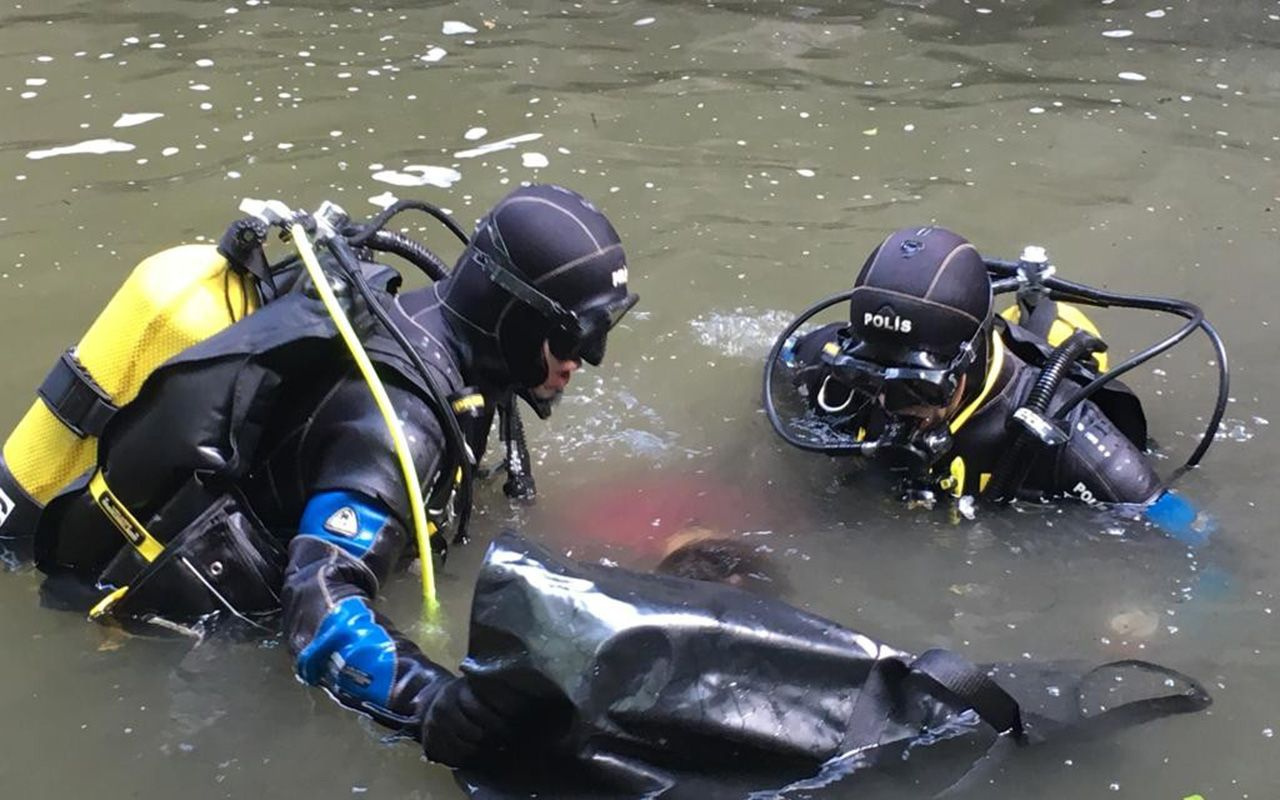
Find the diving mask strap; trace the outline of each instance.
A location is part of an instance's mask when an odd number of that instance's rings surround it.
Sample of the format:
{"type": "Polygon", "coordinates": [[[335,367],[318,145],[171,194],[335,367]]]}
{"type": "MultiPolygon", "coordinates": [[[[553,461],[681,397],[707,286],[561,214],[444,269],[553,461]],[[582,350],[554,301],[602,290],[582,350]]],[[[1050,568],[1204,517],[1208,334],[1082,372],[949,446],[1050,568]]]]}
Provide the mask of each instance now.
{"type": "Polygon", "coordinates": [[[992,350],[982,390],[969,404],[965,406],[949,424],[949,432],[954,435],[960,430],[986,401],[994,389],[999,376],[1002,371],[1005,354],[1005,349],[1000,336],[996,335],[992,337],[992,350]]]}

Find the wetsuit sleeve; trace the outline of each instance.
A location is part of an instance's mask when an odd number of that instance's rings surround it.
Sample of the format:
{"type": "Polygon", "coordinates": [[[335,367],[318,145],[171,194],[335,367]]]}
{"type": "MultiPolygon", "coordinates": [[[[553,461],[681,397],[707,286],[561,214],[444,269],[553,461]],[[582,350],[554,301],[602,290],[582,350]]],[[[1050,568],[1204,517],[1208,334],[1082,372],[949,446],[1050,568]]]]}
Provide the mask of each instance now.
{"type": "MultiPolygon", "coordinates": [[[[329,490],[358,492],[376,500],[391,510],[399,520],[410,521],[411,515],[403,475],[384,421],[372,399],[366,385],[359,378],[350,378],[341,382],[314,412],[298,452],[302,463],[299,474],[306,495],[329,490]]],[[[445,452],[444,436],[433,412],[415,393],[399,385],[396,375],[383,375],[383,381],[412,455],[416,472],[425,494],[430,491],[445,452]]]]}
{"type": "MultiPolygon", "coordinates": [[[[291,544],[282,600],[286,636],[300,680],[323,687],[345,707],[367,714],[380,723],[416,738],[425,707],[452,675],[433,662],[373,608],[380,587],[413,537],[409,534],[407,501],[391,447],[389,437],[364,387],[350,381],[337,389],[315,414],[302,451],[310,466],[308,478],[313,488],[291,544]]],[[[441,464],[442,438],[439,428],[416,397],[388,386],[422,479],[429,483],[441,464]]]]}
{"type": "Polygon", "coordinates": [[[1146,504],[1154,501],[1163,489],[1162,482],[1143,453],[1091,402],[1086,401],[1072,417],[1070,440],[1059,449],[1052,464],[1053,473],[1049,483],[1051,493],[1071,496],[1090,504],[1101,503],[1146,504]]]}

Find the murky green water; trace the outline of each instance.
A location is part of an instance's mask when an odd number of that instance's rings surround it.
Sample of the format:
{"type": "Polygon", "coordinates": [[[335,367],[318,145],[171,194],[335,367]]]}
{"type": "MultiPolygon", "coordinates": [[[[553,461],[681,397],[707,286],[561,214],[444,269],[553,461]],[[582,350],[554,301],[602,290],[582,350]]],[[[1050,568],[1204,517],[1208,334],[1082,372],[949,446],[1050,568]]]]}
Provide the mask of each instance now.
{"type": "MultiPolygon", "coordinates": [[[[1273,326],[1280,185],[1280,2],[922,0],[895,2],[513,2],[404,4],[40,0],[0,9],[0,237],[1,428],[15,422],[56,353],[74,340],[138,259],[167,245],[220,233],[243,196],[272,196],[307,207],[329,198],[363,214],[390,193],[441,202],[468,224],[511,186],[526,180],[562,181],[599,201],[623,233],[643,306],[609,348],[615,366],[585,375],[551,425],[530,424],[543,496],[534,511],[512,511],[494,486],[483,490],[475,544],[451,560],[442,585],[453,638],[436,650],[453,663],[463,654],[469,582],[488,536],[513,520],[574,554],[649,567],[658,533],[692,522],[753,534],[790,573],[796,602],[905,647],[953,646],[976,658],[1147,657],[1199,675],[1217,695],[1213,710],[1010,765],[994,792],[1006,797],[1261,798],[1280,796],[1277,591],[1275,439],[1267,420],[1280,416],[1273,326]],[[1121,529],[1082,510],[1012,514],[956,524],[944,513],[908,512],[844,480],[833,464],[781,448],[757,410],[759,361],[788,314],[846,285],[885,231],[926,221],[959,229],[989,255],[1012,256],[1029,241],[1047,246],[1064,276],[1120,289],[1185,296],[1203,305],[1226,337],[1234,364],[1229,433],[1182,488],[1218,518],[1218,537],[1196,552],[1139,529],[1121,529]],[[584,530],[606,493],[627,536],[594,541],[584,530]],[[667,515],[650,501],[665,479],[704,497],[667,515]],[[1150,628],[1145,639],[1112,628],[1115,616],[1137,610],[1150,628]],[[47,151],[97,140],[96,154],[48,155],[47,151]]],[[[72,615],[39,609],[34,574],[0,580],[0,796],[457,797],[448,775],[293,680],[283,649],[255,644],[199,647],[116,638],[72,615]]],[[[1198,340],[1134,377],[1172,468],[1191,448],[1214,395],[1208,347],[1198,340]]],[[[1099,319],[1115,351],[1144,344],[1167,323],[1105,313],[1099,319]]],[[[409,619],[415,590],[408,578],[393,586],[387,607],[409,619]]],[[[449,239],[431,230],[429,241],[452,256],[449,239]]]]}

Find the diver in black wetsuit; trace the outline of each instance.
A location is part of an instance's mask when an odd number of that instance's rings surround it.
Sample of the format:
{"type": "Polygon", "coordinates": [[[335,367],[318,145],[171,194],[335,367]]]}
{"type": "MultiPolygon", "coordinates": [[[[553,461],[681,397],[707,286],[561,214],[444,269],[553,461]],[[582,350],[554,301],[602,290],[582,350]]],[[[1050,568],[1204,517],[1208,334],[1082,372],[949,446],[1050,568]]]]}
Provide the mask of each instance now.
{"type": "MultiPolygon", "coordinates": [[[[970,242],[945,228],[925,227],[899,230],[886,238],[864,263],[849,299],[849,324],[832,324],[786,342],[781,354],[812,411],[833,431],[865,446],[864,452],[902,478],[903,495],[930,502],[938,491],[958,497],[1000,494],[1039,500],[1072,497],[1085,502],[1147,505],[1161,501],[1174,502],[1144,454],[1147,443],[1146,422],[1139,402],[1117,383],[1071,409],[1052,443],[1027,447],[1020,427],[1012,422],[1040,375],[1051,324],[1063,324],[1050,301],[1024,326],[994,314],[991,278],[981,257],[970,242]],[[1032,353],[1040,363],[1032,366],[1021,356],[1032,353]]],[[[1053,388],[1040,417],[1050,417],[1080,382],[1070,375],[1053,388]]],[[[1088,358],[1099,346],[1084,333],[1066,368],[1083,369],[1076,361],[1088,358]]]]}
{"type": "MultiPolygon", "coordinates": [[[[37,565],[59,583],[85,586],[94,615],[181,625],[216,614],[252,620],[282,607],[285,633],[300,679],[325,689],[342,704],[421,741],[428,758],[457,765],[499,756],[510,735],[519,699],[497,686],[485,691],[434,663],[372,608],[381,584],[404,555],[413,513],[388,430],[304,280],[297,285],[225,331],[188,350],[151,375],[136,400],[121,408],[101,436],[99,465],[111,492],[75,484],[43,509],[34,531],[0,530],[7,538],[34,534],[37,565]],[[149,553],[109,516],[122,506],[160,553],[149,553]]],[[[449,278],[395,298],[385,268],[363,263],[386,310],[447,394],[474,458],[482,452],[496,405],[517,392],[545,419],[582,362],[602,363],[607,335],[638,298],[627,290],[627,265],[619,236],[604,214],[578,194],[553,185],[515,189],[485,216],[449,278]]],[[[462,453],[451,452],[433,396],[391,343],[366,335],[365,346],[383,378],[406,439],[436,528],[448,524],[462,453]]]]}

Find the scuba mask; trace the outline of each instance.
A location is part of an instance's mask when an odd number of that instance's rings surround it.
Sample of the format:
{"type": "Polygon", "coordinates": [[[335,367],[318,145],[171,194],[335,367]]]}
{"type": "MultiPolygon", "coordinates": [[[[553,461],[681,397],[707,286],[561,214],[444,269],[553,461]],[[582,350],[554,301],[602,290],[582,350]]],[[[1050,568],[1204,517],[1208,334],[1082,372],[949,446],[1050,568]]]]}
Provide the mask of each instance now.
{"type": "Polygon", "coordinates": [[[552,298],[541,292],[525,279],[515,266],[497,225],[489,225],[490,237],[498,252],[493,256],[476,248],[474,255],[476,262],[491,280],[522,303],[531,308],[553,325],[548,335],[548,348],[555,357],[562,360],[584,360],[597,367],[604,359],[607,335],[639,300],[638,294],[628,292],[619,298],[609,298],[579,310],[568,309],[552,298]]]}
{"type": "Polygon", "coordinates": [[[977,360],[976,351],[987,329],[985,325],[980,327],[971,339],[960,346],[955,356],[945,363],[938,362],[933,355],[923,351],[902,354],[892,360],[906,362],[910,365],[885,365],[866,356],[867,344],[854,339],[846,329],[838,334],[839,341],[830,343],[823,349],[822,360],[837,381],[868,400],[880,400],[882,407],[890,415],[912,406],[944,407],[951,403],[959,389],[961,379],[977,360]]]}
{"type": "Polygon", "coordinates": [[[945,362],[925,351],[894,353],[891,360],[906,363],[887,366],[867,357],[872,348],[866,343],[856,339],[846,330],[824,348],[821,358],[829,373],[829,379],[843,385],[866,403],[876,403],[884,412],[884,423],[879,433],[858,443],[862,454],[873,457],[892,472],[902,474],[907,481],[922,479],[951,447],[952,439],[946,420],[940,423],[902,412],[907,408],[923,406],[941,409],[952,403],[961,387],[963,377],[977,361],[977,351],[988,328],[985,324],[945,362]]]}
{"type": "Polygon", "coordinates": [[[596,367],[602,363],[605,354],[607,335],[638,301],[638,294],[630,293],[624,297],[580,310],[566,312],[569,318],[561,322],[548,334],[548,346],[552,355],[559,359],[568,361],[582,359],[596,367]]]}

